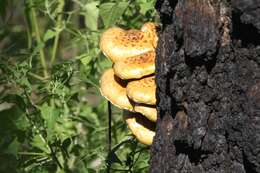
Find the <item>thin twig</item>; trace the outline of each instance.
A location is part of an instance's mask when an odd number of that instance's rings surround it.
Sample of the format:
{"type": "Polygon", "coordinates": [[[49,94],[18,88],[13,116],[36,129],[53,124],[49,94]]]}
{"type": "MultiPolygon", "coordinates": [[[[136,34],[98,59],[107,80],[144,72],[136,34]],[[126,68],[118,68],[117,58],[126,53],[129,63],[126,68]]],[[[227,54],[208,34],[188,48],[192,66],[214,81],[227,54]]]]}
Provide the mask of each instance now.
{"type": "Polygon", "coordinates": [[[55,152],[52,147],[51,144],[48,144],[49,148],[50,148],[51,152],[52,159],[56,162],[60,169],[64,169],[63,168],[60,162],[57,157],[55,152]]]}
{"type": "Polygon", "coordinates": [[[110,153],[111,151],[112,137],[111,131],[112,121],[112,115],[111,104],[108,100],[108,130],[109,128],[108,135],[108,149],[110,153]]]}
{"type": "MultiPolygon", "coordinates": [[[[111,104],[108,100],[108,155],[109,155],[111,151],[112,139],[112,135],[111,131],[112,127],[111,129],[112,125],[112,115],[111,104]]],[[[110,173],[110,171],[111,165],[108,165],[107,170],[108,173],[110,173]]]]}
{"type": "Polygon", "coordinates": [[[39,80],[42,81],[46,80],[47,79],[43,77],[38,75],[31,72],[28,72],[28,76],[29,75],[34,78],[39,80]]]}

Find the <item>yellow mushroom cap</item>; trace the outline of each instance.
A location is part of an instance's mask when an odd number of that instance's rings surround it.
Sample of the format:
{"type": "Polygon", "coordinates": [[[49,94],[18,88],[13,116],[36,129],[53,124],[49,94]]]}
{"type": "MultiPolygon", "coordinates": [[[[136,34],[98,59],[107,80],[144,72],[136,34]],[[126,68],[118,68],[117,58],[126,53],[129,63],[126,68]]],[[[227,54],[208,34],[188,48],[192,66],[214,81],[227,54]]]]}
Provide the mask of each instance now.
{"type": "Polygon", "coordinates": [[[148,34],[148,38],[150,38],[150,40],[153,44],[154,48],[158,47],[157,46],[158,39],[157,32],[158,25],[152,22],[148,22],[146,23],[142,26],[141,31],[146,32],[144,33],[148,34]]]}
{"type": "Polygon", "coordinates": [[[155,69],[155,52],[153,51],[151,51],[146,53],[132,57],[129,57],[116,62],[115,63],[113,67],[115,74],[122,79],[135,79],[143,77],[154,73],[155,69]]]}
{"type": "Polygon", "coordinates": [[[146,34],[143,32],[139,30],[133,30],[135,29],[128,30],[124,30],[120,28],[116,27],[109,29],[102,34],[100,41],[100,47],[103,53],[114,62],[121,60],[128,57],[136,56],[155,49],[155,48],[152,41],[153,39],[151,34],[146,34]]]}
{"type": "Polygon", "coordinates": [[[156,122],[157,118],[157,113],[156,106],[151,105],[139,104],[135,104],[134,106],[134,110],[135,112],[139,112],[140,113],[153,122],[156,122]]]}
{"type": "Polygon", "coordinates": [[[156,90],[155,79],[154,81],[155,76],[148,76],[150,77],[146,77],[139,80],[132,81],[128,83],[126,88],[127,96],[134,101],[138,103],[142,103],[151,105],[155,105],[156,103],[156,93],[155,95],[156,90]]]}
{"type": "Polygon", "coordinates": [[[136,137],[138,141],[146,145],[151,145],[153,141],[153,137],[155,136],[155,123],[154,123],[150,121],[140,114],[136,113],[126,112],[124,112],[124,117],[127,124],[129,128],[132,132],[135,137],[136,137]]]}
{"type": "Polygon", "coordinates": [[[100,90],[102,95],[113,104],[119,108],[128,110],[133,111],[133,107],[128,98],[126,94],[126,82],[114,75],[114,72],[112,68],[107,70],[103,73],[103,74],[100,81],[100,90]]]}

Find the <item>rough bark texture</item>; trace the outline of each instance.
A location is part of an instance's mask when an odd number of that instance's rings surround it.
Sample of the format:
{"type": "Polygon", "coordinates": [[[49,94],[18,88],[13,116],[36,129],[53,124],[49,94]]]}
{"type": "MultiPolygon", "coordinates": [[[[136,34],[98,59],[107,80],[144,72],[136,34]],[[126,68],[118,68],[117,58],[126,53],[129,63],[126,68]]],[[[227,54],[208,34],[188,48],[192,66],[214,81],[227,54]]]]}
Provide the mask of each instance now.
{"type": "Polygon", "coordinates": [[[260,172],[260,0],[158,0],[156,6],[161,18],[162,26],[159,32],[160,39],[157,50],[156,71],[157,95],[158,102],[157,107],[159,116],[155,138],[151,150],[151,164],[150,173],[171,172],[219,172],[249,173],[260,172]]]}

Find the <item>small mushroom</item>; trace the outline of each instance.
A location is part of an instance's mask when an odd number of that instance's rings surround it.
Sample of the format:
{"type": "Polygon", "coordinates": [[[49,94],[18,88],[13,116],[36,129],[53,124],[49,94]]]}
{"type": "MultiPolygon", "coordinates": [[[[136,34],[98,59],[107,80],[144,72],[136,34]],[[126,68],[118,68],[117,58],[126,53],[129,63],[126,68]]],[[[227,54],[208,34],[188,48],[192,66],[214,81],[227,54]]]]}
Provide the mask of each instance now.
{"type": "Polygon", "coordinates": [[[149,27],[144,27],[144,31],[132,29],[130,30],[124,30],[120,28],[117,27],[111,28],[104,32],[101,37],[100,42],[100,47],[103,53],[114,62],[119,61],[125,58],[136,56],[145,53],[149,51],[153,51],[155,50],[154,41],[155,43],[155,39],[157,43],[157,38],[156,33],[153,34],[154,30],[153,29],[150,25],[152,25],[153,24],[149,24],[149,27]],[[152,38],[155,37],[156,35],[156,38],[152,38]]]}
{"type": "Polygon", "coordinates": [[[157,113],[156,106],[152,105],[138,104],[136,103],[134,106],[134,110],[135,112],[139,112],[140,113],[153,122],[156,122],[157,118],[157,113]]]}
{"type": "Polygon", "coordinates": [[[154,76],[148,76],[150,77],[146,77],[139,80],[135,80],[128,83],[126,88],[127,96],[135,102],[140,103],[148,104],[151,105],[155,105],[156,103],[156,96],[155,91],[156,93],[156,87],[154,79],[154,76]]]}
{"type": "Polygon", "coordinates": [[[136,113],[126,112],[125,110],[124,115],[124,117],[127,124],[129,128],[132,132],[135,137],[136,137],[138,141],[146,145],[151,145],[153,140],[153,138],[155,135],[155,123],[153,123],[140,114],[136,113]]]}
{"type": "Polygon", "coordinates": [[[149,52],[139,55],[132,57],[126,58],[120,61],[115,62],[114,66],[113,67],[115,74],[122,79],[135,79],[143,77],[154,73],[155,69],[155,52],[153,51],[149,51],[149,52]]]}
{"type": "Polygon", "coordinates": [[[103,74],[100,81],[100,89],[102,96],[103,96],[113,104],[119,108],[128,110],[133,111],[133,107],[128,98],[126,94],[126,87],[127,83],[116,76],[115,77],[114,72],[112,68],[107,70],[103,73],[103,74]]]}

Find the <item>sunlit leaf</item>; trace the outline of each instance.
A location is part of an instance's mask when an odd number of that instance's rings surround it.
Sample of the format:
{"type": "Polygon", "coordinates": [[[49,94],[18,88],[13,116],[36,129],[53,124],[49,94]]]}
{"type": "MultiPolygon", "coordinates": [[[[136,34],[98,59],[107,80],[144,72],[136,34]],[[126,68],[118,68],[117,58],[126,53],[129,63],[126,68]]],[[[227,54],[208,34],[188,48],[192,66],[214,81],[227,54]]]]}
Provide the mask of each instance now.
{"type": "Polygon", "coordinates": [[[57,32],[54,31],[50,29],[48,30],[47,31],[44,35],[43,40],[45,42],[49,40],[50,39],[51,39],[57,35],[57,32]]]}
{"type": "Polygon", "coordinates": [[[118,19],[120,18],[128,6],[129,4],[129,2],[120,2],[116,3],[112,2],[107,2],[109,3],[104,3],[100,5],[100,14],[102,19],[105,26],[106,27],[110,27],[108,26],[114,25],[117,20],[118,19]]]}
{"type": "Polygon", "coordinates": [[[85,11],[86,9],[85,16],[85,22],[88,28],[92,30],[97,30],[98,26],[98,22],[99,8],[97,8],[97,5],[100,3],[96,1],[92,2],[91,2],[85,5],[85,11]]]}
{"type": "Polygon", "coordinates": [[[38,134],[34,136],[31,141],[30,144],[35,147],[39,149],[47,154],[50,154],[50,150],[48,146],[48,145],[45,140],[41,135],[38,134]]]}
{"type": "Polygon", "coordinates": [[[47,135],[49,140],[51,140],[54,135],[55,135],[54,132],[55,128],[55,124],[59,114],[59,110],[54,108],[50,106],[49,107],[47,103],[44,103],[43,105],[38,108],[40,109],[42,118],[45,120],[47,127],[47,135]]]}

